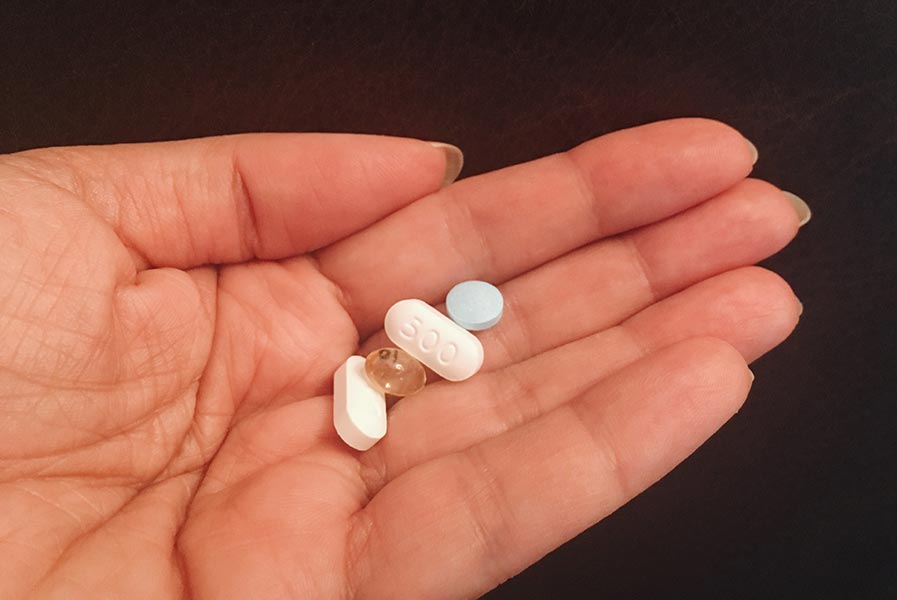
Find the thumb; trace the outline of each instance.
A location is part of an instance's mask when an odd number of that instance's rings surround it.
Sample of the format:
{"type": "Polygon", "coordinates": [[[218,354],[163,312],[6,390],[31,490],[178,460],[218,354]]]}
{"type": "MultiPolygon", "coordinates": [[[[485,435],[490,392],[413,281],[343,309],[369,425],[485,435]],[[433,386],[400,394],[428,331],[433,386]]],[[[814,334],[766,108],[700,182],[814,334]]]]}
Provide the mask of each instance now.
{"type": "Polygon", "coordinates": [[[188,268],[204,264],[282,258],[314,250],[357,231],[453,180],[461,169],[462,155],[455,146],[404,138],[341,134],[245,134],[169,142],[36,150],[9,156],[9,160],[31,162],[48,178],[79,195],[114,228],[120,239],[150,266],[188,268]]]}

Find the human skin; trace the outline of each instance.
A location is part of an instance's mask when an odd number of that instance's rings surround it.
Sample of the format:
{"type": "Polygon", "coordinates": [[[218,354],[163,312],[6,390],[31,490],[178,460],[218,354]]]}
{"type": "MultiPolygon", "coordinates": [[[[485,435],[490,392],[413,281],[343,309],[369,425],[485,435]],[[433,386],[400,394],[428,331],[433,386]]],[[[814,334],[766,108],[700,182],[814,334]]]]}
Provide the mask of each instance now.
{"type": "Polygon", "coordinates": [[[798,231],[800,216],[778,187],[747,177],[756,157],[746,139],[727,125],[703,119],[679,119],[611,133],[559,154],[442,186],[453,152],[420,140],[355,135],[255,134],[151,144],[43,149],[0,157],[0,556],[0,597],[93,598],[459,598],[480,595],[612,512],[681,462],[740,408],[754,379],[746,365],[782,342],[796,325],[802,306],[780,276],[751,265],[783,248],[798,231]],[[438,305],[452,285],[468,278],[498,283],[507,306],[500,325],[479,335],[487,356],[481,373],[463,383],[435,382],[390,409],[388,436],[364,454],[344,446],[331,427],[331,375],[346,357],[389,344],[381,330],[384,312],[396,300],[415,297],[438,305]]]}

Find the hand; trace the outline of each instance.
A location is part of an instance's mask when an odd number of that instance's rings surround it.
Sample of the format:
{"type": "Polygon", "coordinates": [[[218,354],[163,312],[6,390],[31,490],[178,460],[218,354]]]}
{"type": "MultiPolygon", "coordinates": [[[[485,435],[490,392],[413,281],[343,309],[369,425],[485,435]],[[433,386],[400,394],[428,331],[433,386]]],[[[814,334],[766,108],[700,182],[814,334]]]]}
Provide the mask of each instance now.
{"type": "Polygon", "coordinates": [[[564,153],[440,187],[454,175],[450,151],[416,140],[354,135],[244,135],[169,143],[39,150],[0,157],[0,556],[0,597],[255,598],[430,598],[474,596],[495,586],[619,507],[679,463],[738,410],[752,384],[748,363],[780,343],[795,326],[801,306],[779,276],[749,265],[779,250],[795,235],[800,220],[788,199],[772,185],[746,178],[755,157],[744,137],[720,123],[689,118],[609,134],[564,153]],[[487,360],[480,375],[461,383],[436,382],[391,409],[388,436],[366,454],[351,450],[335,435],[331,420],[331,375],[346,357],[388,344],[380,329],[385,311],[398,298],[418,297],[437,304],[454,283],[474,277],[500,284],[507,303],[501,324],[481,334],[487,360]]]}

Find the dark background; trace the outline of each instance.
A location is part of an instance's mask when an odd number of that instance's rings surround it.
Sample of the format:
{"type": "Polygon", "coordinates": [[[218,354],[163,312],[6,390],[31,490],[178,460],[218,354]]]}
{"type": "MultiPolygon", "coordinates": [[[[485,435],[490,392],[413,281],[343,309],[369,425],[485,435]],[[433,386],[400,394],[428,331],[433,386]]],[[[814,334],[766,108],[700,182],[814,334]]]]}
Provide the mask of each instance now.
{"type": "Polygon", "coordinates": [[[635,501],[490,594],[488,598],[897,598],[897,293],[897,202],[897,4],[893,0],[840,2],[791,1],[643,2],[346,2],[245,3],[242,9],[197,2],[180,5],[125,3],[115,4],[1,1],[0,12],[0,152],[52,145],[157,140],[246,131],[352,131],[402,135],[456,143],[466,151],[466,176],[565,149],[597,134],[662,118],[702,115],[730,122],[758,146],[761,158],[754,173],[806,198],[815,215],[790,246],[766,264],[790,281],[806,309],[793,338],[753,367],[758,378],[745,409],[691,459],[635,501]]]}

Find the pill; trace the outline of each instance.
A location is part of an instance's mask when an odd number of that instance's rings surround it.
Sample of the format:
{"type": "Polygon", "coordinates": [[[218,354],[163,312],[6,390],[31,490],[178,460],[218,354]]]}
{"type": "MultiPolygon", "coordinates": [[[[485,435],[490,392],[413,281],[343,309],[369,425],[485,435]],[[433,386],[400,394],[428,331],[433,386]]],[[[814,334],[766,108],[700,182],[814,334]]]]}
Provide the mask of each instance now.
{"type": "Polygon", "coordinates": [[[395,303],[387,312],[384,322],[385,332],[392,342],[444,378],[451,381],[461,381],[474,375],[482,365],[484,356],[483,347],[477,338],[430,305],[418,299],[406,299],[395,303]]]}
{"type": "Polygon", "coordinates": [[[334,375],[334,388],[333,421],[335,429],[344,442],[354,449],[363,451],[369,449],[386,434],[387,423],[385,395],[374,387],[368,380],[364,370],[365,356],[350,356],[337,370],[334,375]]]}
{"type": "Polygon", "coordinates": [[[387,394],[403,397],[414,394],[422,389],[426,383],[426,373],[422,364],[405,351],[397,348],[381,348],[368,354],[365,361],[365,373],[374,387],[387,394]]]}
{"type": "Polygon", "coordinates": [[[469,330],[478,331],[487,329],[498,323],[502,316],[503,310],[503,298],[501,292],[493,285],[484,281],[470,280],[455,285],[449,292],[446,299],[446,310],[450,318],[459,325],[469,330]]]}

